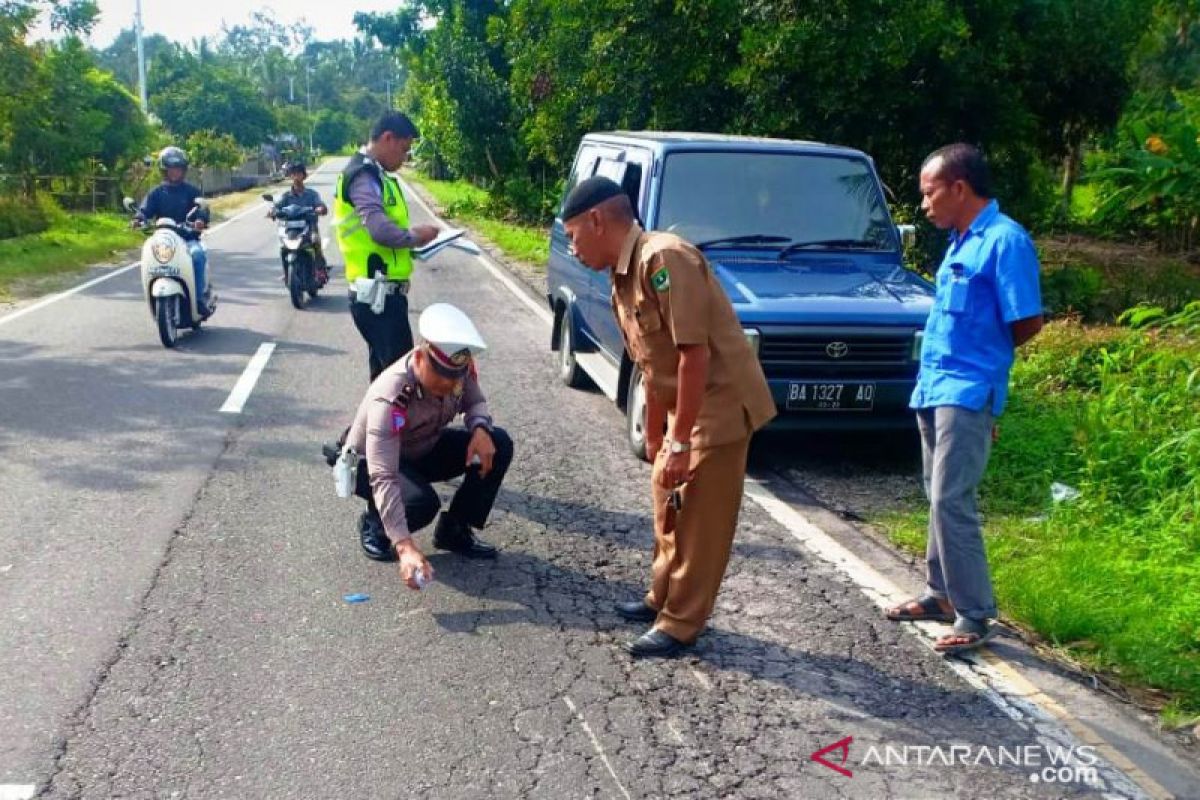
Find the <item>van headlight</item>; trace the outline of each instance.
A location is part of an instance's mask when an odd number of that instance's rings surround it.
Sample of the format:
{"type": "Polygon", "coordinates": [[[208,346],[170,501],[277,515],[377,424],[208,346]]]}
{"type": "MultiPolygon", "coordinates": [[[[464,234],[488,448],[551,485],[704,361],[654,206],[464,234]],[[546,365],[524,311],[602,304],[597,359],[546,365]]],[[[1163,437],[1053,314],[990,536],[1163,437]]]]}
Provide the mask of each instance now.
{"type": "Polygon", "coordinates": [[[756,358],[758,357],[760,350],[761,338],[761,334],[759,330],[752,328],[743,328],[743,332],[750,347],[756,358]]]}
{"type": "Polygon", "coordinates": [[[923,330],[919,330],[914,333],[913,337],[912,348],[910,356],[911,360],[916,361],[920,360],[922,351],[924,331],[923,330]]]}

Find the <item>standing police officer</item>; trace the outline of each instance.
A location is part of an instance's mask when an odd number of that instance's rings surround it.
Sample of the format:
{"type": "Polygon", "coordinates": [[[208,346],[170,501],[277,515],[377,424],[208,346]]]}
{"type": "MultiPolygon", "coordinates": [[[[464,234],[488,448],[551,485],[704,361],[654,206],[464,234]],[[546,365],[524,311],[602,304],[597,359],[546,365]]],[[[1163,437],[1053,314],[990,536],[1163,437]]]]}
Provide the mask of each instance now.
{"type": "Polygon", "coordinates": [[[420,588],[413,573],[420,571],[428,581],[433,570],[412,540],[412,533],[428,525],[438,513],[441,502],[431,484],[465,476],[448,509],[440,515],[433,538],[433,546],[472,558],[496,558],[495,548],[477,539],[471,529],[484,527],[514,453],[512,441],[504,430],[494,425],[478,380],[473,356],[487,347],[470,319],[456,307],[439,302],[424,309],[417,322],[423,344],[385,369],[371,385],[359,407],[345,442],[366,460],[358,464],[356,493],[369,503],[360,523],[360,540],[367,557],[384,562],[399,558],[402,578],[412,589],[420,588]],[[460,413],[464,418],[464,428],[448,427],[460,413]]]}
{"type": "Polygon", "coordinates": [[[566,232],[579,259],[592,270],[611,268],[612,303],[627,349],[643,373],[647,404],[646,447],[655,457],[652,478],[655,541],[651,586],[643,600],[618,604],[617,613],[633,621],[654,621],[653,627],[627,647],[633,656],[670,656],[693,643],[709,617],[728,562],[740,508],[750,435],[776,415],[775,404],[758,361],[747,342],[729,300],[701,252],[674,234],[642,231],[629,200],[617,183],[601,176],[581,181],[568,195],[562,211],[566,232]]]}
{"type": "Polygon", "coordinates": [[[430,225],[410,226],[408,209],[398,180],[389,173],[397,171],[407,158],[413,142],[420,135],[412,121],[401,112],[389,112],[375,124],[368,144],[351,158],[335,185],[333,226],[345,263],[346,280],[350,287],[350,311],[355,324],[368,345],[370,379],[374,380],[384,369],[414,346],[409,322],[407,294],[413,265],[411,249],[425,245],[436,237],[438,229],[430,225]],[[386,302],[372,306],[372,296],[359,297],[366,280],[378,276],[383,279],[375,291],[386,292],[386,302]]]}

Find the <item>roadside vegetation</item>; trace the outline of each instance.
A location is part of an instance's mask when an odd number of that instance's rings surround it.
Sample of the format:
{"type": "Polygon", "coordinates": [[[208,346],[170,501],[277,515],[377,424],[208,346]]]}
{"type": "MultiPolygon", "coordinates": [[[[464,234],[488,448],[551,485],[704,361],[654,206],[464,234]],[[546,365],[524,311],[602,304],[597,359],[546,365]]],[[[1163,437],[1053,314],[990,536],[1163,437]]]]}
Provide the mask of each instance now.
{"type": "Polygon", "coordinates": [[[106,212],[66,214],[47,200],[41,200],[38,209],[38,232],[0,240],[0,301],[10,301],[35,288],[53,288],[57,277],[76,272],[96,263],[129,260],[140,245],[143,236],[130,230],[126,216],[106,212]]]}
{"type": "Polygon", "coordinates": [[[522,224],[513,220],[514,215],[492,198],[488,191],[463,180],[436,180],[409,169],[404,178],[418,184],[434,198],[446,215],[470,226],[499,247],[505,254],[544,271],[549,257],[549,230],[544,227],[522,224]]]}

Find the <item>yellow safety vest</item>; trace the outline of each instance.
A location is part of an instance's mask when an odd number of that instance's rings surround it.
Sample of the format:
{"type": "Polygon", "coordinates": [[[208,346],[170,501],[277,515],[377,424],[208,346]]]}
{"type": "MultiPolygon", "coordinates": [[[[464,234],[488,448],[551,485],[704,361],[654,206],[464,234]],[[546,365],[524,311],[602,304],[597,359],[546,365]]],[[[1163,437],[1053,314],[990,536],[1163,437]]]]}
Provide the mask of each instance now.
{"type": "MultiPolygon", "coordinates": [[[[351,180],[364,168],[358,155],[338,177],[335,187],[333,228],[345,263],[345,276],[348,283],[357,279],[368,277],[368,259],[373,254],[378,254],[386,267],[388,281],[409,280],[413,266],[411,250],[407,248],[394,249],[374,242],[347,195],[349,185],[346,181],[348,174],[351,180]]],[[[381,180],[383,208],[388,219],[406,231],[409,227],[409,212],[397,179],[379,169],[377,173],[381,180]]]]}

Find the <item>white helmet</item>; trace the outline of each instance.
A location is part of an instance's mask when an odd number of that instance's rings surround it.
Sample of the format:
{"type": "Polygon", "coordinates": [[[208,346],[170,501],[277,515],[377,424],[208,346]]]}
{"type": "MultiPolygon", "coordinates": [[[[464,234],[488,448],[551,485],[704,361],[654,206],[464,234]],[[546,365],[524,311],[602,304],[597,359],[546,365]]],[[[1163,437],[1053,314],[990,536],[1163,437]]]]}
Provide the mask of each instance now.
{"type": "Polygon", "coordinates": [[[425,308],[418,318],[418,332],[423,341],[433,348],[430,352],[433,362],[440,372],[466,373],[474,356],[488,348],[474,324],[464,312],[452,305],[445,303],[435,303],[425,308]]]}

